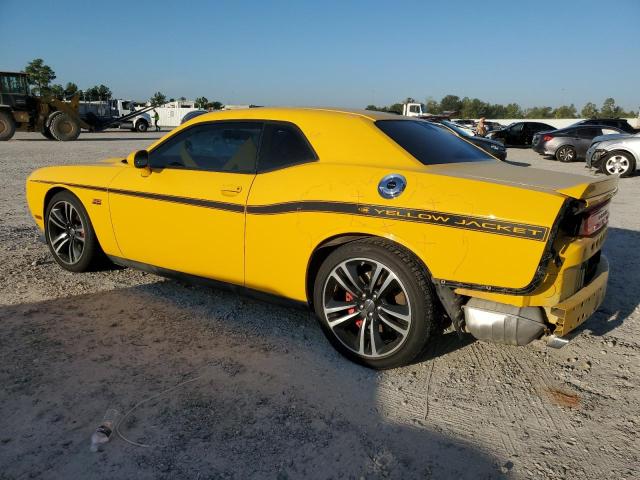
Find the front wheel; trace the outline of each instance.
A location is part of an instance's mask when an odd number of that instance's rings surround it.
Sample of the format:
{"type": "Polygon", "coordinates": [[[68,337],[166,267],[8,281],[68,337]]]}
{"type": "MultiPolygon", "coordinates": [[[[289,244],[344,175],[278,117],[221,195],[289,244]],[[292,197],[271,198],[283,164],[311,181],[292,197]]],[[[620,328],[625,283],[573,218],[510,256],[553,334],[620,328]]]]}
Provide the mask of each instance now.
{"type": "Polygon", "coordinates": [[[330,254],[319,269],[314,286],[314,308],[323,331],[335,348],[348,358],[366,366],[377,369],[395,368],[411,363],[421,354],[437,326],[433,296],[427,271],[411,253],[396,245],[381,239],[365,239],[352,242],[340,247],[330,254]]]}
{"type": "Polygon", "coordinates": [[[556,152],[555,156],[558,161],[567,163],[575,161],[576,156],[576,150],[571,146],[566,146],[566,145],[559,148],[556,152]]]}
{"type": "Polygon", "coordinates": [[[141,120],[136,123],[135,130],[141,133],[143,133],[147,131],[148,129],[148,124],[146,121],[142,120],[141,120]]]}
{"type": "Polygon", "coordinates": [[[626,152],[612,152],[606,156],[602,163],[601,171],[608,175],[620,175],[620,177],[628,177],[635,171],[635,160],[631,155],[626,152]]]}
{"type": "Polygon", "coordinates": [[[52,116],[49,127],[50,132],[55,139],[59,141],[72,141],[77,139],[80,134],[80,126],[70,115],[64,112],[58,112],[52,116]]]}
{"type": "Polygon", "coordinates": [[[41,132],[44,137],[50,140],[55,140],[55,139],[51,133],[49,127],[44,126],[42,132],[41,132]]]}
{"type": "Polygon", "coordinates": [[[65,269],[74,272],[81,272],[89,270],[96,262],[101,251],[93,228],[87,213],[79,199],[69,191],[63,191],[54,195],[46,207],[45,220],[45,237],[50,250],[58,264],[65,269]]]}

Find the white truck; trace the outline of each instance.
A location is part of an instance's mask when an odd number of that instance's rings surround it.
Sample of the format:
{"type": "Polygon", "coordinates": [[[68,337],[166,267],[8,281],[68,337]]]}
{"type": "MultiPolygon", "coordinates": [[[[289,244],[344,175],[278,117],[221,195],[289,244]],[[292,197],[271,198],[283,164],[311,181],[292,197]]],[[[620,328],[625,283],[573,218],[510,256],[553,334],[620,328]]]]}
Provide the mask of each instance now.
{"type": "MultiPolygon", "coordinates": [[[[118,127],[122,129],[129,129],[133,131],[146,132],[152,125],[151,115],[145,112],[124,121],[118,124],[118,127]]],[[[120,117],[136,111],[137,110],[134,102],[120,99],[116,99],[110,100],[112,112],[115,109],[116,117],[120,117]]]]}
{"type": "Polygon", "coordinates": [[[428,113],[427,113],[425,105],[421,103],[404,103],[403,106],[403,111],[402,115],[411,117],[426,118],[432,116],[428,113]]]}
{"type": "MultiPolygon", "coordinates": [[[[79,102],[79,111],[80,117],[84,120],[88,119],[92,120],[96,118],[105,123],[112,119],[114,120],[125,115],[131,114],[137,110],[133,101],[118,99],[111,99],[107,101],[83,101],[79,102]]],[[[138,115],[133,116],[121,122],[115,122],[111,127],[116,128],[127,129],[140,132],[146,132],[152,125],[152,120],[150,114],[146,112],[142,112],[138,115]]]]}

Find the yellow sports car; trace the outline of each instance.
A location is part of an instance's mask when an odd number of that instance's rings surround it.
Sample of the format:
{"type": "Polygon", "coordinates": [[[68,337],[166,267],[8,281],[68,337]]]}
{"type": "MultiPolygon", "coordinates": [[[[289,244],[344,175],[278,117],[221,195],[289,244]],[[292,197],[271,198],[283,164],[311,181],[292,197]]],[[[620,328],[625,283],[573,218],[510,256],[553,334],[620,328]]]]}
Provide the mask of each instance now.
{"type": "Polygon", "coordinates": [[[103,254],[116,263],[164,275],[205,279],[306,303],[313,308],[328,339],[343,355],[374,368],[396,367],[415,360],[432,336],[449,327],[484,340],[521,346],[543,336],[555,344],[598,309],[606,289],[608,265],[601,251],[606,232],[609,201],[618,186],[614,177],[598,179],[512,166],[499,161],[474,145],[424,121],[382,113],[311,108],[258,108],[204,114],[182,125],[146,149],[91,165],[42,168],[29,175],[26,188],[30,210],[59,266],[75,272],[85,271],[103,254]]]}

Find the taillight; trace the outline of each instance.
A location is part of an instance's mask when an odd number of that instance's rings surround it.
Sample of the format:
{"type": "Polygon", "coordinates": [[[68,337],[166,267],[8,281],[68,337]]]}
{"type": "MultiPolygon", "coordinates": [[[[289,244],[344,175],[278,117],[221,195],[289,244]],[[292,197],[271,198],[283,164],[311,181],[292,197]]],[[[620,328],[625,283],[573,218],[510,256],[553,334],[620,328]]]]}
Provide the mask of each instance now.
{"type": "Polygon", "coordinates": [[[609,201],[605,204],[594,208],[584,213],[581,225],[578,234],[580,236],[589,236],[594,234],[607,225],[609,217],[609,201]]]}
{"type": "Polygon", "coordinates": [[[553,136],[548,134],[543,136],[543,141],[546,142],[547,142],[553,139],[553,136]]]}

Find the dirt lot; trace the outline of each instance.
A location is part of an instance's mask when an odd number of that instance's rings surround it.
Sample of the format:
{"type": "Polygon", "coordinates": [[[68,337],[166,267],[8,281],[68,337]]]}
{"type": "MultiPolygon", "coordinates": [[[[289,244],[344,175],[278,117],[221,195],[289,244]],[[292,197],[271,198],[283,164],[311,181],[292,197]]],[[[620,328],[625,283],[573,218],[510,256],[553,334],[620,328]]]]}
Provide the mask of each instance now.
{"type": "MultiPolygon", "coordinates": [[[[623,180],[613,204],[611,227],[605,250],[613,268],[606,301],[567,347],[555,351],[538,342],[522,348],[493,345],[447,335],[434,344],[421,363],[380,374],[354,365],[339,357],[325,340],[309,313],[124,269],[115,269],[86,274],[71,274],[60,269],[51,258],[26,210],[23,181],[31,170],[48,164],[72,164],[125,153],[150,143],[158,135],[114,131],[101,134],[83,134],[76,143],[51,142],[36,134],[19,134],[0,148],[0,478],[435,478],[639,478],[639,448],[640,261],[636,249],[640,243],[640,176],[623,180]],[[140,405],[122,424],[122,433],[131,440],[151,445],[145,449],[115,437],[99,454],[88,451],[90,435],[109,407],[125,412],[138,403],[191,378],[189,383],[140,405]]],[[[510,149],[509,160],[554,171],[586,172],[581,163],[566,165],[540,158],[532,151],[510,149]]]]}

